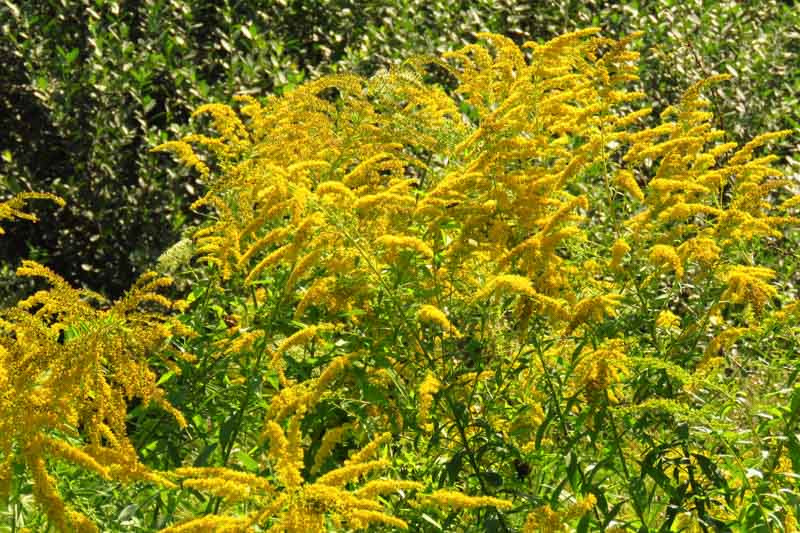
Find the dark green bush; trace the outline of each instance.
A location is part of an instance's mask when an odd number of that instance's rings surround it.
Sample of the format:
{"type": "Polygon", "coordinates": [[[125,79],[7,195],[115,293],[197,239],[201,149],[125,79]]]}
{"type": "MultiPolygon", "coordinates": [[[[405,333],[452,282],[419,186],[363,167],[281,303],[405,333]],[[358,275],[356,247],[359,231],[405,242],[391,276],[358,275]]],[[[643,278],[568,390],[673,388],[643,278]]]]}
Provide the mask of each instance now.
{"type": "MultiPolygon", "coordinates": [[[[189,114],[201,101],[228,101],[237,91],[263,95],[328,71],[353,70],[365,75],[414,53],[439,52],[473,40],[477,30],[504,33],[517,41],[544,39],[581,26],[600,25],[612,36],[645,29],[642,83],[656,105],[674,100],[690,83],[717,72],[732,72],[737,82],[714,88],[719,121],[740,140],[762,131],[796,128],[800,77],[798,61],[800,15],[787,4],[776,0],[615,2],[610,0],[525,2],[521,0],[444,1],[400,0],[367,3],[355,0],[274,1],[263,7],[254,2],[191,2],[187,0],[96,1],[82,0],[4,0],[0,5],[3,38],[0,42],[0,172],[8,193],[32,190],[56,192],[69,200],[67,207],[47,216],[39,226],[16,224],[0,249],[0,259],[7,273],[24,255],[40,258],[69,280],[116,296],[176,238],[180,227],[194,216],[187,207],[201,185],[181,170],[169,169],[148,148],[184,133],[189,114]]],[[[8,299],[14,290],[6,282],[2,291],[8,299]]],[[[793,147],[785,144],[779,152],[786,156],[793,147]]]]}

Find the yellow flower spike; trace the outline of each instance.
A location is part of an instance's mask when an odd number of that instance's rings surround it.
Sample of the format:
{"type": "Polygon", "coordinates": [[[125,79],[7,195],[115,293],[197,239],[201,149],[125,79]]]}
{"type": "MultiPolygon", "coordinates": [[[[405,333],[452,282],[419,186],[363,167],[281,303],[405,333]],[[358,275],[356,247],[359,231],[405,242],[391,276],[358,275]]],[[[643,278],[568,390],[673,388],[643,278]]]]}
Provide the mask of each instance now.
{"type": "Polygon", "coordinates": [[[290,257],[296,253],[298,249],[294,242],[283,246],[272,252],[248,272],[248,274],[245,279],[245,284],[252,283],[265,269],[282,261],[290,257]]]}
{"type": "Polygon", "coordinates": [[[583,391],[589,401],[598,397],[607,398],[613,404],[619,401],[617,389],[618,384],[629,374],[629,364],[624,341],[620,339],[608,339],[600,346],[583,354],[575,370],[573,378],[574,382],[572,386],[575,392],[583,391]]]}
{"type": "Polygon", "coordinates": [[[480,290],[470,299],[473,303],[491,296],[496,292],[505,293],[513,293],[528,297],[541,305],[551,318],[562,320],[567,316],[562,304],[553,298],[543,295],[534,290],[530,279],[517,275],[506,274],[494,277],[480,290]]]}
{"type": "Polygon", "coordinates": [[[313,325],[299,330],[284,340],[277,348],[275,353],[278,356],[287,352],[290,348],[304,345],[312,341],[320,333],[333,329],[333,325],[325,323],[323,324],[313,325]]]}
{"type": "Polygon", "coordinates": [[[349,459],[344,462],[345,466],[353,465],[362,463],[376,454],[380,446],[389,442],[392,437],[391,433],[385,432],[372,441],[356,453],[352,455],[349,459]]]}
{"type": "Polygon", "coordinates": [[[696,215],[702,214],[714,217],[718,217],[723,214],[723,210],[697,203],[690,203],[680,202],[664,210],[659,214],[658,219],[663,222],[683,222],[696,215]]]}
{"type": "Polygon", "coordinates": [[[189,479],[204,479],[215,478],[245,486],[245,485],[255,490],[272,494],[275,490],[271,483],[265,478],[249,473],[222,467],[179,467],[170,472],[174,475],[189,479]]]}
{"type": "Polygon", "coordinates": [[[634,198],[640,201],[644,201],[644,194],[636,181],[632,172],[625,170],[621,170],[616,175],[614,179],[615,184],[634,198]]]}
{"type": "Polygon", "coordinates": [[[298,453],[298,446],[296,434],[297,429],[292,426],[299,423],[299,417],[293,417],[290,421],[289,439],[284,433],[283,429],[273,421],[268,421],[265,431],[265,435],[270,444],[269,455],[276,465],[277,476],[283,485],[291,489],[299,487],[303,481],[300,471],[302,467],[302,456],[298,462],[297,454],[302,453],[301,449],[298,453]]]}
{"type": "Polygon", "coordinates": [[[443,311],[432,305],[425,304],[421,306],[417,313],[417,319],[421,322],[436,324],[447,334],[456,337],[460,337],[461,335],[457,328],[452,325],[443,311]]]}
{"type": "Polygon", "coordinates": [[[433,431],[433,426],[429,421],[430,410],[433,404],[434,396],[439,390],[441,386],[440,382],[430,371],[420,385],[418,390],[419,400],[419,407],[417,415],[417,419],[421,426],[428,432],[433,431]]]}
{"type": "Polygon", "coordinates": [[[749,332],[753,331],[753,328],[728,328],[714,337],[709,343],[704,354],[704,361],[722,355],[723,350],[730,348],[741,337],[749,332]]]}
{"type": "Polygon", "coordinates": [[[351,171],[342,178],[342,182],[349,187],[354,187],[362,183],[366,175],[371,171],[375,171],[381,168],[389,168],[380,164],[389,161],[392,165],[398,162],[394,154],[386,152],[381,152],[360,163],[351,171]]]}
{"type": "Polygon", "coordinates": [[[44,438],[44,450],[55,456],[77,465],[81,466],[87,470],[94,471],[102,477],[106,479],[111,479],[111,475],[108,468],[98,463],[95,459],[85,452],[62,441],[51,438],[44,438]]]}
{"type": "Polygon", "coordinates": [[[612,258],[609,263],[609,267],[614,270],[619,269],[625,256],[630,252],[631,248],[624,239],[617,239],[612,246],[611,251],[612,258]]]}
{"type": "Polygon", "coordinates": [[[562,511],[555,511],[548,505],[542,507],[538,507],[532,512],[527,515],[525,523],[522,530],[523,533],[561,533],[569,530],[569,522],[585,515],[593,509],[596,504],[596,499],[594,495],[590,494],[584,498],[568,506],[562,511]]]}
{"type": "Polygon", "coordinates": [[[666,330],[671,330],[678,329],[681,322],[680,318],[668,310],[664,310],[659,313],[656,319],[656,326],[661,329],[666,330]]]}
{"type": "Polygon", "coordinates": [[[348,512],[344,519],[352,526],[357,529],[366,529],[372,524],[383,524],[395,527],[401,529],[408,529],[408,524],[404,521],[400,519],[382,512],[369,510],[354,509],[348,512]]]}
{"type": "Polygon", "coordinates": [[[746,144],[731,156],[728,162],[728,165],[735,165],[744,163],[750,159],[754,150],[766,144],[786,137],[794,133],[792,130],[782,130],[780,131],[767,133],[759,135],[746,144]]]}
{"type": "Polygon", "coordinates": [[[682,261],[675,248],[668,245],[657,244],[651,248],[649,256],[651,263],[658,267],[669,266],[675,273],[676,277],[681,278],[684,274],[684,270],[682,261]]]}
{"type": "Polygon", "coordinates": [[[691,261],[696,261],[701,265],[705,267],[711,267],[720,257],[722,250],[713,239],[705,237],[696,237],[686,241],[678,247],[677,251],[682,261],[686,262],[691,261]]]}
{"type": "Polygon", "coordinates": [[[287,173],[291,175],[308,169],[317,168],[330,168],[331,164],[327,161],[321,160],[307,160],[309,161],[304,161],[293,164],[287,167],[287,173]]]}
{"type": "Polygon", "coordinates": [[[232,148],[240,150],[249,144],[249,135],[247,129],[233,110],[229,106],[222,104],[203,104],[192,113],[192,118],[205,114],[211,115],[214,127],[224,140],[230,144],[232,148]]]}
{"type": "Polygon", "coordinates": [[[215,515],[211,515],[188,520],[178,524],[160,530],[159,533],[204,533],[213,532],[215,533],[223,531],[242,533],[251,529],[247,528],[248,520],[245,518],[239,518],[215,515]]]}
{"type": "Polygon", "coordinates": [[[352,464],[335,469],[325,474],[316,480],[316,484],[327,485],[334,487],[340,486],[357,479],[361,476],[372,471],[385,469],[391,464],[386,460],[374,460],[365,462],[352,464]]]}
{"type": "MultiPolygon", "coordinates": [[[[33,493],[36,500],[43,509],[51,523],[60,531],[74,531],[78,533],[98,533],[99,529],[82,514],[66,507],[58,491],[54,478],[47,473],[44,460],[39,455],[28,455],[25,460],[30,469],[33,481],[33,493]]],[[[39,450],[30,450],[29,453],[36,454],[39,450]]]]}
{"type": "Polygon", "coordinates": [[[200,159],[188,143],[183,141],[169,141],[154,148],[150,151],[157,152],[172,152],[181,163],[196,170],[203,176],[209,176],[210,170],[206,164],[200,159]]]}
{"type": "MultiPolygon", "coordinates": [[[[0,202],[0,220],[6,220],[21,219],[36,222],[38,219],[35,214],[29,213],[22,210],[26,205],[29,200],[48,200],[54,202],[60,207],[64,207],[66,203],[63,199],[53,194],[45,193],[28,192],[24,193],[20,193],[8,200],[0,202]]],[[[4,230],[0,226],[0,235],[5,234],[4,230]]]]}
{"type": "Polygon", "coordinates": [[[350,188],[340,181],[326,181],[319,184],[315,190],[315,194],[321,198],[327,195],[330,195],[346,202],[352,202],[356,197],[352,190],[350,188]]]}
{"type": "Polygon", "coordinates": [[[242,254],[238,261],[237,267],[241,268],[249,262],[252,257],[267,247],[271,245],[282,241],[291,235],[291,228],[287,227],[279,227],[268,232],[265,236],[260,238],[253,243],[249,245],[244,254],[242,254]]]}
{"type": "Polygon", "coordinates": [[[431,505],[437,505],[459,509],[473,509],[483,507],[495,507],[499,509],[509,509],[513,507],[513,502],[497,498],[484,496],[478,497],[466,495],[460,492],[449,490],[437,490],[432,493],[423,495],[420,498],[422,502],[431,505]]]}
{"type": "Polygon", "coordinates": [[[310,471],[311,474],[318,474],[324,463],[330,455],[333,449],[342,439],[346,432],[350,430],[351,426],[348,424],[327,430],[322,439],[320,445],[314,458],[314,462],[310,471]]]}
{"type": "Polygon", "coordinates": [[[721,300],[733,303],[744,303],[752,305],[756,312],[760,313],[769,301],[777,295],[777,290],[767,282],[774,278],[776,273],[771,269],[763,267],[749,267],[737,265],[729,268],[719,276],[727,283],[728,287],[721,296],[721,300]]]}
{"type": "Polygon", "coordinates": [[[615,317],[616,313],[615,309],[620,305],[622,296],[618,294],[608,294],[584,298],[574,306],[571,319],[566,329],[566,333],[569,334],[582,324],[591,323],[600,323],[607,317],[615,317]]]}
{"type": "Polygon", "coordinates": [[[431,248],[420,239],[415,237],[396,235],[383,235],[376,240],[376,244],[385,248],[387,257],[392,260],[397,256],[398,252],[406,250],[416,252],[426,258],[433,258],[433,252],[431,248]]]}
{"type": "Polygon", "coordinates": [[[314,384],[314,388],[315,392],[313,397],[313,401],[317,401],[327,390],[332,382],[341,374],[350,362],[356,358],[358,354],[348,354],[333,359],[324,369],[314,384]]]}

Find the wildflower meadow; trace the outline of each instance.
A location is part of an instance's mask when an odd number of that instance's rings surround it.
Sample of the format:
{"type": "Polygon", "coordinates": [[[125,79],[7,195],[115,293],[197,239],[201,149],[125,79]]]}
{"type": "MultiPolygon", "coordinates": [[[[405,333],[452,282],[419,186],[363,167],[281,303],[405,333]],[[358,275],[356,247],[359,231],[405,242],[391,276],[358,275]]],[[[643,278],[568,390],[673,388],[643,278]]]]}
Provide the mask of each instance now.
{"type": "MultiPolygon", "coordinates": [[[[797,131],[765,131],[739,143],[722,127],[709,94],[736,81],[729,73],[704,77],[657,111],[639,84],[639,32],[615,39],[591,26],[542,42],[517,42],[497,33],[478,33],[475,42],[451,52],[417,55],[368,76],[343,72],[313,77],[267,96],[240,93],[232,102],[206,102],[192,113],[191,132],[146,149],[165,166],[184,168],[203,189],[192,206],[198,219],[119,300],[71,283],[41,261],[25,260],[15,274],[37,288],[0,312],[0,520],[0,532],[336,532],[340,531],[511,532],[797,532],[800,509],[800,306],[797,301],[800,200],[798,181],[784,173],[771,149],[797,131]]],[[[0,206],[4,226],[31,224],[44,207],[79,201],[42,191],[17,194],[0,206]]]]}

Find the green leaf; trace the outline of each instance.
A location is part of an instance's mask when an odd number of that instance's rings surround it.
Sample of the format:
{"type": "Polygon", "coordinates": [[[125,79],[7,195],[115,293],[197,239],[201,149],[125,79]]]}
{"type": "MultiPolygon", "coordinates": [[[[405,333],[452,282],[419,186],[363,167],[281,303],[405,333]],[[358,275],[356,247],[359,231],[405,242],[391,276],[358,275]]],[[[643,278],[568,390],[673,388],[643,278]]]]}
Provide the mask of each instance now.
{"type": "Polygon", "coordinates": [[[230,440],[239,422],[239,417],[234,414],[228,417],[223,423],[220,428],[219,435],[219,443],[224,451],[230,444],[230,440]]]}
{"type": "Polygon", "coordinates": [[[117,519],[119,523],[125,522],[131,519],[135,514],[139,507],[137,504],[129,504],[119,514],[117,519]]]}
{"type": "Polygon", "coordinates": [[[204,447],[202,451],[198,455],[193,464],[194,467],[202,467],[208,465],[208,460],[219,444],[215,442],[204,447]]]}
{"type": "Polygon", "coordinates": [[[461,470],[463,464],[463,460],[464,452],[457,452],[447,464],[446,469],[450,483],[450,484],[454,484],[458,479],[458,475],[461,470]]]}
{"type": "Polygon", "coordinates": [[[156,385],[161,385],[165,383],[175,376],[175,372],[170,370],[160,377],[161,378],[157,381],[156,385]]]}
{"type": "Polygon", "coordinates": [[[79,54],[79,49],[77,48],[73,48],[63,56],[65,61],[68,65],[74,62],[77,58],[79,54]]]}
{"type": "Polygon", "coordinates": [[[443,528],[441,524],[440,524],[434,519],[428,515],[424,513],[422,515],[422,519],[429,523],[435,527],[440,530],[443,530],[443,528]]]}
{"type": "Polygon", "coordinates": [[[249,455],[245,452],[240,450],[236,452],[236,456],[239,461],[245,469],[251,472],[258,472],[260,468],[258,463],[249,455]]]}

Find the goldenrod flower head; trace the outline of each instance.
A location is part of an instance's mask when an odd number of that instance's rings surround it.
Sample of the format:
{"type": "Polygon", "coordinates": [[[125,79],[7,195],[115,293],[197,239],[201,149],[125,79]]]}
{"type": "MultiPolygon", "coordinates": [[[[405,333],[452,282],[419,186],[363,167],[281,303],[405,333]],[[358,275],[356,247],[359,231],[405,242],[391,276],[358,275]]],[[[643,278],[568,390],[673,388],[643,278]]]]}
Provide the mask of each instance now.
{"type": "Polygon", "coordinates": [[[383,247],[386,251],[387,258],[394,261],[399,251],[413,251],[427,258],[433,258],[433,252],[431,248],[420,239],[415,237],[396,235],[383,235],[376,240],[376,244],[383,247]]]}
{"type": "Polygon", "coordinates": [[[677,316],[668,310],[662,310],[658,315],[656,319],[656,327],[666,330],[670,330],[677,329],[680,325],[681,321],[680,317],[677,316]]]}
{"type": "Polygon", "coordinates": [[[333,449],[341,440],[350,427],[349,423],[341,426],[327,430],[324,435],[314,458],[314,462],[310,471],[313,474],[317,474],[321,469],[333,449]]]}
{"type": "Polygon", "coordinates": [[[696,237],[686,241],[678,247],[677,251],[682,260],[686,262],[691,261],[697,261],[702,267],[709,267],[716,263],[720,256],[722,250],[715,240],[707,237],[696,237]]]}
{"type": "MultiPolygon", "coordinates": [[[[29,213],[22,211],[28,201],[38,199],[49,200],[55,203],[60,207],[66,205],[65,201],[61,198],[55,195],[47,193],[25,192],[27,193],[20,193],[11,198],[0,203],[0,220],[24,219],[34,222],[38,220],[35,214],[29,213]]],[[[0,235],[5,234],[4,230],[0,226],[0,235]]]]}
{"type": "Polygon", "coordinates": [[[565,510],[561,511],[555,511],[548,505],[536,508],[533,512],[529,513],[522,529],[523,533],[559,533],[569,531],[569,522],[585,515],[593,509],[597,502],[596,497],[592,494],[591,494],[567,506],[565,510]]]}
{"type": "Polygon", "coordinates": [[[624,341],[620,339],[609,339],[596,349],[589,351],[583,355],[575,371],[575,379],[578,380],[577,387],[583,387],[590,399],[599,395],[608,399],[612,404],[619,401],[617,385],[629,374],[629,364],[624,341]]]}
{"type": "Polygon", "coordinates": [[[195,168],[202,176],[209,176],[210,170],[206,164],[199,158],[192,148],[191,145],[184,141],[169,141],[152,149],[153,152],[173,152],[180,162],[189,167],[195,168]]]}
{"type": "Polygon", "coordinates": [[[706,361],[712,358],[722,356],[722,351],[733,345],[738,339],[752,330],[753,329],[747,327],[737,328],[728,328],[715,336],[707,346],[704,356],[706,361]]]}
{"type": "Polygon", "coordinates": [[[612,269],[618,269],[622,263],[622,261],[627,253],[632,249],[624,239],[617,239],[612,246],[611,251],[612,258],[608,266],[612,269]]]}
{"type": "Polygon", "coordinates": [[[777,290],[767,282],[776,276],[774,270],[763,267],[749,267],[736,265],[721,274],[721,279],[726,282],[728,286],[721,298],[732,303],[744,303],[752,305],[756,312],[760,313],[768,302],[777,295],[777,290]]]}
{"type": "Polygon", "coordinates": [[[644,194],[638,184],[632,172],[625,170],[621,170],[616,175],[614,179],[616,185],[636,199],[640,201],[644,201],[644,194]]]}
{"type": "Polygon", "coordinates": [[[472,297],[471,301],[478,301],[486,298],[495,293],[513,293],[531,298],[534,301],[552,318],[556,320],[562,320],[566,317],[566,313],[561,302],[537,292],[533,287],[530,279],[519,275],[505,274],[493,278],[479,291],[472,297]]]}
{"type": "Polygon", "coordinates": [[[440,382],[433,374],[429,372],[421,383],[418,390],[419,400],[419,409],[417,415],[417,421],[428,431],[434,429],[428,420],[430,414],[430,410],[433,404],[434,396],[439,390],[441,386],[440,382]]]}
{"type": "Polygon", "coordinates": [[[389,442],[392,438],[391,433],[385,432],[372,441],[356,453],[351,456],[345,463],[345,466],[362,463],[376,454],[380,446],[389,442]]]}
{"type": "Polygon", "coordinates": [[[391,464],[386,460],[374,460],[363,462],[353,463],[328,472],[316,480],[316,484],[327,485],[334,487],[341,486],[360,477],[365,474],[377,470],[383,470],[391,464]]]}
{"type": "Polygon", "coordinates": [[[425,304],[421,306],[417,313],[417,317],[420,322],[432,323],[438,325],[446,334],[450,334],[456,337],[460,337],[461,335],[459,331],[451,324],[445,313],[438,308],[432,305],[425,304]]]}
{"type": "Polygon", "coordinates": [[[424,503],[449,507],[459,509],[473,509],[481,507],[495,507],[499,509],[509,509],[514,505],[510,501],[492,497],[484,496],[469,496],[460,492],[441,489],[425,495],[421,498],[424,503]]]}
{"type": "Polygon", "coordinates": [[[330,324],[316,324],[299,330],[283,341],[276,349],[276,354],[278,355],[286,353],[291,348],[297,346],[301,346],[306,344],[316,337],[319,333],[330,330],[333,326],[330,324]]]}
{"type": "Polygon", "coordinates": [[[579,326],[586,323],[598,323],[603,321],[607,317],[614,317],[616,313],[615,309],[620,305],[621,295],[615,294],[608,294],[589,297],[581,300],[574,306],[572,316],[566,331],[570,333],[579,326]]]}
{"type": "Polygon", "coordinates": [[[659,267],[667,266],[673,270],[678,278],[683,277],[684,271],[682,260],[673,246],[658,244],[651,248],[649,256],[650,261],[656,266],[659,267]]]}
{"type": "Polygon", "coordinates": [[[0,395],[0,451],[5,461],[14,460],[26,465],[33,474],[36,500],[61,530],[92,531],[97,530],[85,517],[66,508],[46,467],[45,455],[67,461],[106,478],[121,481],[148,479],[169,486],[168,482],[142,465],[126,430],[127,398],[139,398],[146,405],[152,402],[170,413],[181,427],[186,424],[182,414],[166,401],[164,391],[156,385],[157,377],[148,364],[151,356],[169,357],[165,348],[171,333],[169,312],[173,302],[156,292],[172,281],[153,272],[143,275],[125,296],[109,305],[100,294],[74,288],[48,268],[31,261],[24,261],[17,275],[42,278],[50,284],[50,289],[41,290],[1,314],[0,327],[3,331],[0,353],[0,384],[6,390],[16,391],[14,395],[0,395]],[[82,440],[67,440],[77,426],[82,426],[82,440]]]}

